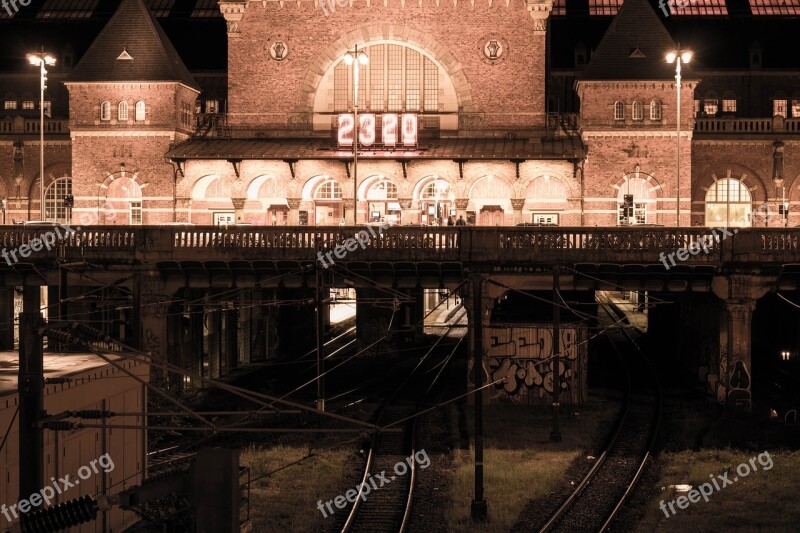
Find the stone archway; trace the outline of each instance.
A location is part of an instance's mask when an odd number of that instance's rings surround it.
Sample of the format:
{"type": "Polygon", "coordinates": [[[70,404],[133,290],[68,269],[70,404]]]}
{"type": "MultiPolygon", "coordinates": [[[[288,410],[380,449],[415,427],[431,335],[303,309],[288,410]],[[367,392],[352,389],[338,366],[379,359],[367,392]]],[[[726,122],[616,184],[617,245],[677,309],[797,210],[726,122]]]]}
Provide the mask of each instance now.
{"type": "Polygon", "coordinates": [[[316,92],[326,72],[352,47],[352,43],[368,43],[374,41],[398,41],[418,48],[426,53],[437,62],[450,78],[455,88],[459,111],[468,112],[475,112],[470,86],[461,64],[447,48],[426,34],[405,25],[393,24],[375,24],[356,29],[344,34],[324,48],[310,66],[303,82],[298,106],[294,112],[306,114],[313,113],[316,92]]]}

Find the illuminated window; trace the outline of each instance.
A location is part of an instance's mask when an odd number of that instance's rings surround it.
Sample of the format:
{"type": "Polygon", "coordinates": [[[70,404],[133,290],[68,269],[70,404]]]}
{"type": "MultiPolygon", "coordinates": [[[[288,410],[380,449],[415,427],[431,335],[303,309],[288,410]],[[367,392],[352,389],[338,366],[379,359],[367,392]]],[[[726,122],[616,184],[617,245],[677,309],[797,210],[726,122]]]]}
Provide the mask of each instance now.
{"type": "Polygon", "coordinates": [[[706,226],[713,227],[728,226],[751,226],[752,198],[750,191],[744,183],[736,179],[730,178],[716,180],[706,193],[705,208],[706,226]]]}
{"type": "Polygon", "coordinates": [[[426,200],[446,199],[450,197],[452,192],[451,186],[447,181],[439,179],[431,182],[426,185],[421,194],[421,199],[426,200]]]}
{"type": "Polygon", "coordinates": [[[146,114],[146,106],[144,101],[138,101],[135,105],[135,120],[138,122],[144,121],[146,114]]]}
{"type": "Polygon", "coordinates": [[[710,91],[706,95],[703,104],[703,110],[704,114],[711,116],[715,116],[719,110],[719,99],[717,93],[710,91]]]}
{"type": "Polygon", "coordinates": [[[375,200],[398,199],[398,194],[397,187],[393,182],[386,180],[375,183],[367,193],[367,199],[375,200]]]}
{"type": "Polygon", "coordinates": [[[662,120],[662,103],[656,100],[651,102],[650,107],[650,121],[658,121],[662,120]]]}
{"type": "Polygon", "coordinates": [[[800,0],[749,0],[751,11],[753,15],[800,15],[800,0]]]}
{"type": "Polygon", "coordinates": [[[60,223],[69,223],[69,209],[64,204],[64,196],[72,194],[72,184],[70,176],[55,179],[45,191],[45,220],[60,223]]]}
{"type": "Polygon", "coordinates": [[[728,12],[725,0],[690,0],[685,2],[667,2],[669,9],[671,15],[727,15],[728,12]]]}
{"type": "Polygon", "coordinates": [[[142,225],[142,201],[130,201],[130,225],[142,225]]]}
{"type": "Polygon", "coordinates": [[[192,113],[191,106],[188,102],[183,102],[181,110],[181,122],[184,127],[189,128],[191,127],[191,123],[192,113]]]}
{"type": "MultiPolygon", "coordinates": [[[[437,112],[439,108],[439,67],[427,56],[410,47],[396,44],[378,44],[363,48],[370,61],[365,65],[359,65],[359,109],[374,112],[402,112],[406,111],[421,112],[437,112]]],[[[342,61],[334,67],[334,111],[339,112],[346,112],[351,110],[353,103],[353,69],[342,61]]]]}
{"type": "Polygon", "coordinates": [[[552,11],[551,15],[556,16],[566,16],[566,0],[554,0],[553,5],[552,11]]]}
{"type": "Polygon", "coordinates": [[[15,100],[6,100],[4,104],[4,109],[9,110],[13,110],[17,109],[17,101],[15,100]]]}
{"type": "Polygon", "coordinates": [[[128,105],[126,101],[121,101],[118,105],[118,121],[128,121],[128,105]]]}
{"type": "Polygon", "coordinates": [[[779,115],[785,118],[787,117],[787,112],[788,102],[785,96],[780,92],[773,101],[773,116],[779,115]]]}
{"type": "Polygon", "coordinates": [[[337,181],[329,180],[321,184],[316,190],[314,196],[316,200],[342,200],[342,191],[337,181]]]}
{"type": "Polygon", "coordinates": [[[107,121],[111,119],[111,106],[110,102],[106,101],[101,104],[100,120],[107,121]]]}
{"type": "Polygon", "coordinates": [[[33,101],[27,100],[29,101],[23,101],[22,104],[22,109],[25,110],[31,110],[35,109],[35,102],[33,101]]]}
{"type": "Polygon", "coordinates": [[[44,113],[46,116],[51,117],[52,115],[52,102],[50,101],[44,101],[43,103],[44,113]]]}
{"type": "Polygon", "coordinates": [[[206,113],[212,113],[210,114],[217,113],[218,111],[218,106],[219,108],[218,100],[214,99],[210,99],[205,101],[206,109],[206,113]]]}
{"type": "Polygon", "coordinates": [[[623,0],[589,0],[589,15],[599,15],[612,16],[616,15],[623,3],[623,0]]]}
{"type": "Polygon", "coordinates": [[[614,108],[614,120],[624,120],[625,116],[625,104],[620,101],[616,101],[614,108]]]}
{"type": "Polygon", "coordinates": [[[735,93],[731,91],[727,91],[723,94],[722,105],[722,113],[735,113],[737,110],[737,101],[735,93]]]}
{"type": "Polygon", "coordinates": [[[694,99],[694,116],[696,117],[699,115],[701,107],[700,104],[700,100],[698,99],[694,99]]]}
{"type": "Polygon", "coordinates": [[[639,121],[643,120],[644,113],[643,112],[643,104],[639,101],[635,101],[633,104],[633,109],[632,116],[633,120],[639,121]]]}
{"type": "Polygon", "coordinates": [[[792,97],[791,107],[792,115],[793,118],[800,118],[800,95],[796,94],[792,97]]]}

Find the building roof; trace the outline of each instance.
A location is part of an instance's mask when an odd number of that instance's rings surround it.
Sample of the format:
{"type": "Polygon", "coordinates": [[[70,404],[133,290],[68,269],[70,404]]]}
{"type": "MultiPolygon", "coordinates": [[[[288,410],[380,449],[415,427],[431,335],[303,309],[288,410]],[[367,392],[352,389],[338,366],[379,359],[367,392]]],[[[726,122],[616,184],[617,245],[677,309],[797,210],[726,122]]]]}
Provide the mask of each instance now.
{"type": "MultiPolygon", "coordinates": [[[[382,150],[363,149],[359,151],[359,157],[390,160],[407,159],[458,160],[565,159],[583,159],[584,148],[579,138],[572,137],[553,140],[486,138],[470,138],[437,139],[410,149],[382,150]]],[[[322,160],[326,159],[347,160],[352,158],[352,149],[337,149],[330,140],[288,139],[196,139],[175,147],[167,153],[167,157],[177,160],[274,160],[295,159],[322,160]]]]}
{"type": "Polygon", "coordinates": [[[149,9],[142,0],[123,0],[118,9],[94,41],[68,78],[66,82],[118,82],[141,81],[170,81],[179,82],[196,89],[201,89],[187,69],[177,52],[149,9]]]}
{"type": "MultiPolygon", "coordinates": [[[[675,78],[675,67],[665,62],[665,53],[676,49],[676,44],[656,13],[647,0],[627,0],[622,6],[603,37],[585,70],[578,76],[582,80],[669,80],[675,78]]],[[[690,80],[693,76],[691,70],[687,66],[684,77],[690,80]]]]}

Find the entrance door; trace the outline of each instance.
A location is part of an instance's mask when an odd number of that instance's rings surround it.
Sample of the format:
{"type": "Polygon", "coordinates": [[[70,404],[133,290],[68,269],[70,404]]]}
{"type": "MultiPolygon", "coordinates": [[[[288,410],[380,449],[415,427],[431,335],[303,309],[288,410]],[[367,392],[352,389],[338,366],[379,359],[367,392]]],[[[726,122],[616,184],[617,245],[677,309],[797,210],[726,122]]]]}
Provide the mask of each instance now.
{"type": "Polygon", "coordinates": [[[342,206],[341,204],[337,204],[321,205],[317,203],[315,211],[316,211],[316,225],[321,226],[335,226],[339,224],[343,217],[342,206]]]}
{"type": "Polygon", "coordinates": [[[288,225],[288,216],[289,212],[287,207],[279,207],[271,207],[267,210],[265,225],[279,226],[288,225]]]}
{"type": "Polygon", "coordinates": [[[214,225],[222,226],[231,225],[235,223],[235,212],[231,211],[232,212],[214,212],[213,217],[214,225]]]}
{"type": "Polygon", "coordinates": [[[481,209],[479,217],[479,225],[486,226],[499,226],[504,225],[504,218],[505,214],[503,209],[499,206],[486,206],[481,209]]]}

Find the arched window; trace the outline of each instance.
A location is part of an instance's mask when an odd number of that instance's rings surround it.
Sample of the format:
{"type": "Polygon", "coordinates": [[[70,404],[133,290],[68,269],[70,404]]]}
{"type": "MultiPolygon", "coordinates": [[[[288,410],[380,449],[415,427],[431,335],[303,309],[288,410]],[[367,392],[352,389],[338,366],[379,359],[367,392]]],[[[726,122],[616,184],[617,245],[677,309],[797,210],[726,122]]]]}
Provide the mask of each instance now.
{"type": "MultiPolygon", "coordinates": [[[[417,112],[421,111],[434,112],[439,111],[439,68],[435,62],[426,55],[408,46],[387,43],[368,46],[363,49],[369,60],[367,64],[359,66],[359,108],[364,111],[381,112],[417,112]]],[[[354,96],[352,67],[342,61],[334,68],[334,110],[338,112],[348,111],[352,105],[354,96]]]]}
{"type": "Polygon", "coordinates": [[[128,105],[126,101],[121,101],[118,105],[118,121],[128,121],[128,105]]]}
{"type": "Polygon", "coordinates": [[[103,101],[100,107],[100,120],[107,121],[111,120],[111,105],[109,101],[103,101]]]}
{"type": "Polygon", "coordinates": [[[450,185],[446,180],[438,179],[427,184],[421,192],[419,199],[426,200],[449,199],[452,195],[452,190],[450,185]]]}
{"type": "Polygon", "coordinates": [[[397,186],[392,182],[388,180],[383,180],[377,182],[368,189],[367,196],[367,200],[382,200],[397,199],[398,195],[397,186]]]}
{"type": "Polygon", "coordinates": [[[314,197],[317,200],[342,200],[342,191],[339,184],[334,180],[329,180],[324,182],[316,189],[314,197]]]}
{"type": "Polygon", "coordinates": [[[705,210],[706,226],[713,227],[750,226],[752,210],[752,196],[746,185],[739,180],[731,178],[717,180],[708,190],[705,199],[705,210]]]}
{"type": "Polygon", "coordinates": [[[640,101],[635,101],[633,104],[632,116],[633,120],[638,121],[643,120],[643,103],[640,101]]]}
{"type": "Polygon", "coordinates": [[[662,121],[662,103],[657,100],[653,100],[650,105],[650,121],[662,121]]]}
{"type": "Polygon", "coordinates": [[[145,121],[146,111],[145,101],[138,101],[135,105],[135,121],[140,122],[145,121]]]}
{"type": "Polygon", "coordinates": [[[45,220],[60,223],[69,223],[69,209],[64,204],[64,197],[72,194],[72,184],[70,176],[55,179],[45,190],[45,220]]]}
{"type": "Polygon", "coordinates": [[[614,120],[625,120],[625,104],[621,101],[617,101],[614,106],[614,120]]]}

